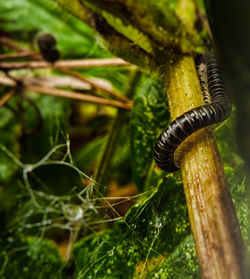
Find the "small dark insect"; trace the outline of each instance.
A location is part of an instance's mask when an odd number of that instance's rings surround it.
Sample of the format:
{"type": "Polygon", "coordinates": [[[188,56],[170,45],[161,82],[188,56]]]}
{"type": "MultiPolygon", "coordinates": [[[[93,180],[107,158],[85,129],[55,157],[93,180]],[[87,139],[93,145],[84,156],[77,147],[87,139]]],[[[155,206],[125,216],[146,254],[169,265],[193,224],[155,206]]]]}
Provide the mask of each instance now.
{"type": "Polygon", "coordinates": [[[175,163],[174,155],[177,148],[186,138],[198,130],[202,128],[222,121],[229,117],[232,107],[225,91],[223,83],[222,72],[217,60],[213,54],[205,54],[206,69],[202,70],[206,72],[207,81],[201,79],[201,86],[203,90],[204,98],[206,104],[198,107],[186,112],[174,120],[167,129],[162,132],[155,145],[154,154],[154,158],[157,165],[159,167],[163,170],[170,172],[176,171],[180,168],[175,163]],[[208,91],[210,95],[209,98],[206,89],[206,81],[207,83],[208,91]],[[211,103],[207,103],[210,101],[211,96],[211,103]]]}
{"type": "Polygon", "coordinates": [[[55,38],[50,34],[42,34],[37,37],[36,42],[40,50],[42,56],[45,61],[52,63],[56,62],[60,57],[60,53],[59,52],[55,47],[57,42],[55,38]]]}

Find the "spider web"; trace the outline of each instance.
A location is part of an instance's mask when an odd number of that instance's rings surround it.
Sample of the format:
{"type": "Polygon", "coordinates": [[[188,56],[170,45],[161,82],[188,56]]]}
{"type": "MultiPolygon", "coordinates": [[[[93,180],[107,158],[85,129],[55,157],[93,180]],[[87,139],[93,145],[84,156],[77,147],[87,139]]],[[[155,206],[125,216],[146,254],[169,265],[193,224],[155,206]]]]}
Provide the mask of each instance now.
{"type": "MultiPolygon", "coordinates": [[[[77,237],[79,230],[85,228],[95,234],[100,230],[100,225],[125,219],[115,210],[114,206],[135,198],[143,196],[147,196],[153,192],[151,191],[134,196],[120,197],[106,197],[101,193],[100,188],[105,186],[99,183],[78,168],[74,163],[70,149],[70,142],[68,138],[65,144],[59,144],[54,147],[40,160],[33,164],[24,164],[10,151],[5,146],[0,145],[1,150],[11,158],[18,166],[22,173],[22,181],[18,181],[22,191],[17,197],[17,200],[27,200],[25,208],[20,211],[15,218],[8,223],[7,227],[10,233],[16,231],[21,234],[27,234],[35,230],[39,235],[41,241],[44,237],[46,232],[54,228],[64,230],[69,232],[69,241],[66,258],[69,259],[72,246],[77,237]],[[72,187],[71,192],[61,196],[46,193],[42,191],[33,189],[30,180],[32,178],[43,186],[44,182],[35,174],[35,170],[46,165],[50,165],[65,166],[76,171],[80,180],[84,182],[81,191],[77,191],[76,187],[72,187]],[[67,149],[61,160],[52,160],[53,155],[60,151],[67,149]],[[113,213],[113,218],[104,213],[105,209],[110,209],[113,213]],[[39,216],[40,221],[34,221],[37,216],[39,216]],[[112,200],[118,200],[118,202],[112,202],[112,200]]],[[[17,250],[26,249],[22,247],[17,250]]],[[[132,226],[128,225],[132,231],[132,226]]]]}

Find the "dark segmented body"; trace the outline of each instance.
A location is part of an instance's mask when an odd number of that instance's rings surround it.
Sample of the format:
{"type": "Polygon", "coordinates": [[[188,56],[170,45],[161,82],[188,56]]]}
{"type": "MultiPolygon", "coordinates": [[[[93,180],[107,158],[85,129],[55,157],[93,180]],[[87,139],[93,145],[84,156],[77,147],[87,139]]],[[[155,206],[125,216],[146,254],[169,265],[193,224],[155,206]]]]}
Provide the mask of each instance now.
{"type": "Polygon", "coordinates": [[[205,62],[200,62],[197,69],[199,78],[202,91],[204,99],[205,104],[208,104],[212,102],[210,94],[208,89],[207,72],[207,66],[205,62]]]}
{"type": "Polygon", "coordinates": [[[209,93],[211,97],[211,104],[206,104],[190,110],[178,117],[171,123],[167,129],[162,132],[157,141],[154,151],[154,158],[157,165],[163,170],[170,172],[176,171],[180,168],[174,164],[174,154],[178,146],[189,136],[201,128],[223,121],[230,115],[232,108],[224,88],[222,74],[221,70],[214,55],[210,54],[206,56],[207,74],[207,82],[209,93]]]}

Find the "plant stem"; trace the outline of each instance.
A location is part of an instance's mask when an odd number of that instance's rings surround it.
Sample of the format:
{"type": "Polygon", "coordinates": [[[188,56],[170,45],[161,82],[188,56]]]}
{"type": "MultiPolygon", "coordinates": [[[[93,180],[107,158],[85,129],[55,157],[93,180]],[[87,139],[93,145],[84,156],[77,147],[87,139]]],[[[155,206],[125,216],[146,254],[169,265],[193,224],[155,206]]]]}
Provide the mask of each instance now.
{"type": "MultiPolygon", "coordinates": [[[[217,146],[210,128],[206,128],[199,131],[188,138],[184,144],[189,148],[185,148],[185,152],[182,158],[181,167],[184,187],[192,232],[194,237],[197,255],[200,267],[202,278],[211,279],[220,279],[243,278],[244,268],[244,246],[235,210],[225,176],[217,146]]],[[[190,56],[179,56],[168,69],[165,76],[165,82],[168,94],[168,99],[172,120],[187,111],[204,103],[199,83],[193,58],[190,56]]]]}

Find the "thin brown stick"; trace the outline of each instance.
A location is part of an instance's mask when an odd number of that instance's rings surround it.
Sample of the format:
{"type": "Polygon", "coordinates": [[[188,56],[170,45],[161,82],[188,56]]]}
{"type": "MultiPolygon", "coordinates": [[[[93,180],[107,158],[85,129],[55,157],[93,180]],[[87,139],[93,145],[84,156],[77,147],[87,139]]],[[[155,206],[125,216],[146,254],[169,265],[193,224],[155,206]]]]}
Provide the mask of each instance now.
{"type": "Polygon", "coordinates": [[[14,80],[8,77],[4,76],[0,76],[0,84],[3,84],[9,86],[15,86],[16,84],[14,80]]]}
{"type": "Polygon", "coordinates": [[[131,110],[132,106],[131,102],[127,103],[111,100],[106,99],[98,97],[85,94],[76,93],[71,91],[62,90],[53,88],[38,86],[30,85],[26,85],[27,89],[38,92],[44,94],[60,97],[78,100],[93,103],[111,106],[120,108],[128,110],[131,110]]]}
{"type": "Polygon", "coordinates": [[[38,56],[38,53],[36,52],[17,52],[19,53],[4,54],[0,54],[0,60],[11,59],[18,58],[29,57],[38,56]]]}
{"type": "Polygon", "coordinates": [[[3,96],[0,100],[0,107],[1,107],[6,103],[8,102],[10,98],[14,95],[16,90],[15,89],[15,88],[11,90],[3,96]]]}
{"type": "MultiPolygon", "coordinates": [[[[206,128],[199,131],[189,137],[185,144],[189,146],[185,151],[181,163],[182,175],[190,222],[195,242],[197,255],[203,279],[244,279],[244,246],[235,210],[225,176],[219,153],[211,129],[206,128]]],[[[166,72],[165,84],[167,88],[169,105],[172,119],[174,119],[187,111],[204,103],[199,83],[193,58],[189,56],[176,57],[176,61],[170,66],[166,72]]]]}
{"type": "Polygon", "coordinates": [[[59,69],[63,72],[76,78],[80,80],[88,83],[94,87],[95,88],[105,92],[112,96],[125,102],[130,102],[130,100],[126,97],[117,93],[116,93],[111,89],[105,86],[99,82],[89,78],[84,77],[80,74],[76,72],[74,72],[70,70],[64,69],[59,69]]]}
{"type": "Polygon", "coordinates": [[[126,66],[130,65],[129,63],[119,58],[103,58],[99,59],[89,59],[67,60],[61,60],[56,62],[52,64],[48,62],[44,61],[32,61],[10,62],[1,62],[0,64],[0,68],[8,70],[20,69],[27,68],[31,69],[48,68],[55,68],[59,69],[66,68],[91,68],[96,67],[117,66],[126,66]]]}
{"type": "Polygon", "coordinates": [[[91,85],[85,82],[69,76],[55,76],[50,76],[32,77],[22,78],[23,83],[26,84],[48,87],[68,88],[83,90],[88,91],[92,89],[91,85]]]}
{"type": "MultiPolygon", "coordinates": [[[[92,86],[87,83],[74,78],[75,77],[63,76],[64,77],[58,76],[44,76],[40,77],[22,77],[22,81],[26,86],[26,84],[42,86],[49,87],[65,87],[77,89],[82,90],[91,90],[92,86]]],[[[10,86],[14,86],[15,82],[11,78],[4,76],[0,76],[0,84],[8,85],[10,86]]]]}
{"type": "Polygon", "coordinates": [[[1,43],[9,47],[10,48],[15,50],[19,52],[26,52],[28,51],[24,48],[15,43],[14,41],[6,37],[0,37],[0,43],[1,43]]]}

